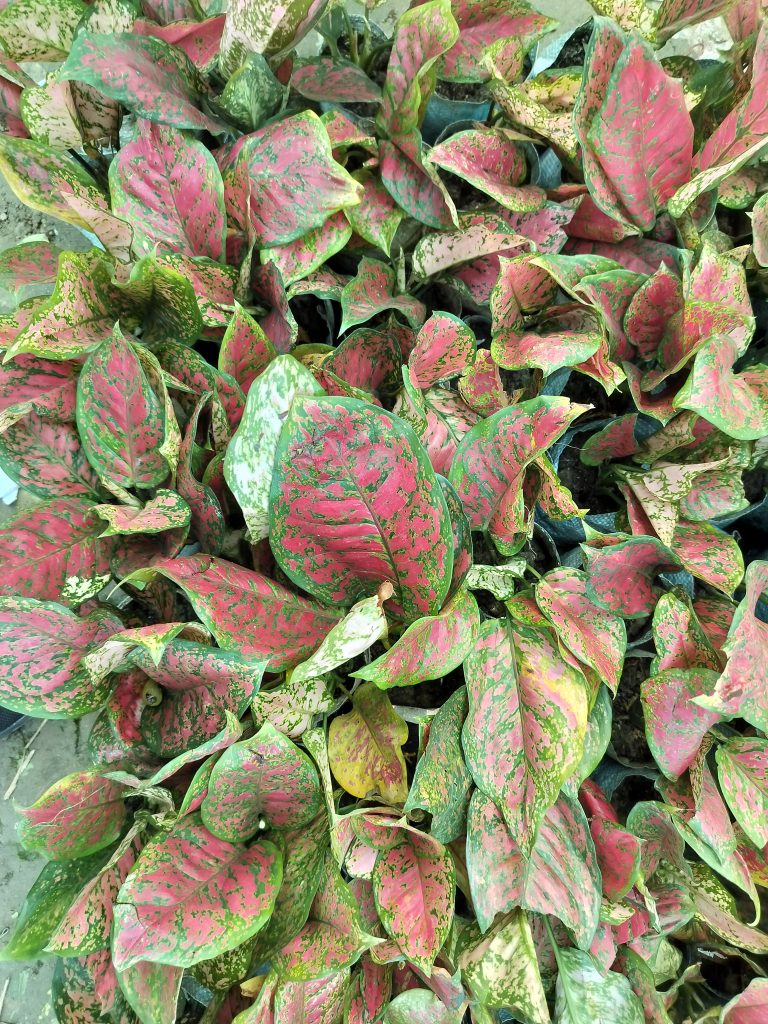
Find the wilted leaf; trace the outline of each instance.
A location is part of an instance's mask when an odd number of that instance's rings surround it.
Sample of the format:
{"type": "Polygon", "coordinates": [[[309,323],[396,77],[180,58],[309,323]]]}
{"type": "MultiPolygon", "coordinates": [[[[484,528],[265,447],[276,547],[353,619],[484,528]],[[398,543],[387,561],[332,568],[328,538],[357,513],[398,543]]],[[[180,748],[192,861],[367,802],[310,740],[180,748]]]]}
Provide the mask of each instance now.
{"type": "Polygon", "coordinates": [[[378,689],[374,683],[364,683],[353,694],[353,710],[332,719],[328,739],[328,756],[334,776],[346,791],[359,798],[364,798],[376,793],[388,803],[403,804],[408,796],[407,778],[402,748],[408,737],[407,725],[394,711],[388,697],[378,689]]]}

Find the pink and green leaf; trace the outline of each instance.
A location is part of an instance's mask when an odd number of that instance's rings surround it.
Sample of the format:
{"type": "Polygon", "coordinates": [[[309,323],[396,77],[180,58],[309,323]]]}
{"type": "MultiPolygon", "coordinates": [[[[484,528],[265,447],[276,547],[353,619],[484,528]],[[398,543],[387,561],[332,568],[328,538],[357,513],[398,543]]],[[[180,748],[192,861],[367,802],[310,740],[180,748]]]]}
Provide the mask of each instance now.
{"type": "Polygon", "coordinates": [[[343,318],[339,333],[343,333],[350,328],[367,321],[377,314],[389,310],[394,310],[402,314],[413,328],[417,328],[422,324],[426,316],[426,309],[420,301],[408,295],[394,295],[396,273],[387,264],[365,257],[360,262],[356,276],[347,283],[342,291],[341,302],[343,318]]]}

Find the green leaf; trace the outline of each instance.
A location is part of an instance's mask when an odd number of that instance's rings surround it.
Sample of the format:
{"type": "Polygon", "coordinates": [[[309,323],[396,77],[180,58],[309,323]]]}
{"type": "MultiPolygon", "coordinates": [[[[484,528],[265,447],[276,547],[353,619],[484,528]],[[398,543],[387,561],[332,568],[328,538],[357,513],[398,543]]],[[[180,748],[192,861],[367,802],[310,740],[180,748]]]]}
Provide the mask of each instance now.
{"type": "Polygon", "coordinates": [[[466,688],[462,687],[447,699],[431,723],[427,748],[419,761],[404,810],[405,815],[417,808],[423,808],[432,814],[431,833],[438,841],[446,844],[460,837],[465,832],[466,818],[472,786],[472,777],[465,764],[461,744],[461,732],[468,708],[466,688]]]}
{"type": "Polygon", "coordinates": [[[64,59],[68,54],[78,23],[89,8],[80,0],[15,0],[0,12],[0,42],[6,54],[15,61],[56,61],[64,59]]]}
{"type": "Polygon", "coordinates": [[[603,972],[590,954],[576,949],[556,949],[558,972],[556,991],[555,1018],[558,1024],[591,1024],[603,1020],[616,1024],[645,1024],[645,1016],[641,1002],[633,992],[627,979],[621,975],[611,971],[603,972]]]}
{"type": "Polygon", "coordinates": [[[284,421],[297,394],[322,395],[323,390],[309,371],[292,355],[278,355],[252,384],[247,396],[245,411],[241,421],[227,449],[224,464],[225,478],[243,513],[251,539],[254,543],[269,534],[270,496],[278,441],[284,421]]]}

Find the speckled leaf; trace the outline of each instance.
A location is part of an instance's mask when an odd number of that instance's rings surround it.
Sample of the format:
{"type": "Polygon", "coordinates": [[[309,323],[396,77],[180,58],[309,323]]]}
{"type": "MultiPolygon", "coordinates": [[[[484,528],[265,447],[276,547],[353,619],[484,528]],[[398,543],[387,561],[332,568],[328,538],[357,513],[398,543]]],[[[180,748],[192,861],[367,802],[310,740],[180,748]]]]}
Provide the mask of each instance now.
{"type": "Polygon", "coordinates": [[[0,42],[6,54],[15,61],[56,61],[64,59],[69,51],[78,24],[88,8],[78,0],[58,0],[54,3],[48,3],[43,0],[17,0],[12,4],[6,5],[0,14],[0,42]]]}
{"type": "Polygon", "coordinates": [[[77,431],[73,424],[61,423],[42,418],[33,412],[29,412],[6,429],[0,436],[0,468],[22,488],[42,499],[60,497],[80,497],[91,500],[100,500],[102,496],[99,480],[84,453],[77,431]]]}
{"type": "Polygon", "coordinates": [[[226,649],[239,651],[246,657],[269,658],[270,671],[280,671],[295,665],[314,651],[330,629],[341,619],[340,614],[301,597],[262,575],[225,560],[203,555],[193,555],[172,559],[157,559],[151,568],[142,572],[140,578],[146,583],[157,573],[178,584],[183,590],[198,616],[215,635],[220,645],[226,649]]]}
{"type": "Polygon", "coordinates": [[[324,978],[303,982],[293,982],[287,981],[278,986],[274,999],[274,1024],[293,1024],[297,1021],[308,1024],[337,1024],[342,1011],[349,982],[349,971],[343,971],[324,978]]]}
{"type": "Polygon", "coordinates": [[[489,416],[510,404],[502,383],[499,371],[488,350],[480,349],[476,354],[475,362],[466,368],[458,382],[458,391],[465,403],[475,412],[482,416],[489,416]]]}
{"type": "Polygon", "coordinates": [[[545,633],[516,624],[513,629],[500,620],[486,622],[465,664],[470,709],[461,734],[467,763],[477,786],[500,807],[516,844],[527,854],[533,846],[544,815],[554,803],[562,785],[577,766],[582,756],[588,714],[586,689],[579,673],[564,661],[545,633]]]}
{"type": "Polygon", "coordinates": [[[459,1024],[463,1017],[462,1011],[450,1008],[433,992],[428,989],[414,987],[402,992],[396,996],[386,1008],[382,1019],[382,1024],[459,1024]]]}
{"type": "Polygon", "coordinates": [[[377,246],[389,256],[392,243],[399,227],[405,215],[382,184],[379,178],[364,168],[354,174],[355,179],[363,186],[364,192],[358,205],[347,208],[346,215],[354,231],[370,244],[377,246]]]}
{"type": "Polygon", "coordinates": [[[98,771],[85,770],[70,774],[53,785],[31,806],[18,809],[19,819],[17,827],[19,841],[25,850],[43,855],[53,860],[71,860],[103,849],[119,838],[126,815],[124,798],[127,793],[126,787],[104,778],[98,771]]]}
{"type": "Polygon", "coordinates": [[[752,842],[761,849],[768,844],[768,741],[755,737],[733,737],[716,749],[716,756],[720,786],[730,809],[752,842]]]}
{"type": "Polygon", "coordinates": [[[680,565],[674,552],[658,540],[650,537],[628,537],[619,533],[610,539],[614,542],[600,548],[587,545],[582,546],[589,579],[587,585],[587,595],[624,618],[638,618],[650,614],[655,604],[655,596],[652,580],[659,572],[679,570],[680,565]]]}
{"type": "Polygon", "coordinates": [[[557,292],[557,283],[545,267],[536,264],[531,253],[511,258],[499,257],[499,274],[490,296],[490,307],[492,318],[492,331],[494,335],[505,331],[520,334],[524,327],[524,315],[533,313],[552,304],[557,292]]]}
{"type": "Polygon", "coordinates": [[[136,320],[131,315],[131,300],[112,283],[113,266],[99,250],[94,249],[89,253],[63,253],[60,259],[56,285],[53,294],[36,311],[30,323],[16,338],[8,350],[7,357],[25,352],[55,360],[65,360],[80,356],[94,349],[112,337],[118,318],[127,326],[135,326],[136,320]]]}
{"type": "Polygon", "coordinates": [[[35,295],[48,294],[56,279],[60,251],[46,241],[29,241],[7,248],[0,253],[0,289],[20,302],[35,295]]]}
{"type": "Polygon", "coordinates": [[[598,352],[604,337],[604,329],[596,315],[583,307],[569,306],[555,307],[548,311],[538,323],[536,331],[525,331],[521,333],[503,330],[494,336],[491,349],[492,358],[500,366],[507,369],[540,368],[546,376],[566,366],[578,366],[591,358],[598,352]]]}
{"type": "Polygon", "coordinates": [[[247,0],[234,0],[229,4],[221,48],[221,60],[224,73],[229,74],[241,64],[244,54],[251,51],[273,55],[298,42],[322,12],[325,5],[321,0],[291,0],[287,3],[276,0],[267,0],[256,7],[247,0]]]}
{"type": "Polygon", "coordinates": [[[467,835],[467,868],[472,896],[480,929],[487,930],[497,913],[505,913],[517,906],[542,914],[550,914],[560,919],[573,933],[579,947],[588,949],[594,937],[598,923],[601,895],[600,876],[593,844],[586,819],[578,802],[563,794],[545,816],[535,845],[529,857],[525,856],[510,835],[499,809],[478,790],[473,795],[470,805],[467,835]]]}
{"type": "Polygon", "coordinates": [[[234,378],[238,383],[246,396],[255,379],[263,372],[276,356],[274,346],[261,327],[240,304],[236,302],[234,312],[222,340],[219,352],[218,369],[234,378]]]}
{"type": "Polygon", "coordinates": [[[60,498],[39,504],[8,519],[0,529],[0,562],[3,566],[3,574],[0,580],[0,594],[13,594],[77,605],[98,593],[110,578],[109,562],[113,542],[100,538],[103,523],[91,513],[91,503],[81,498],[60,498]]]}
{"type": "Polygon", "coordinates": [[[321,371],[329,370],[344,381],[358,389],[391,394],[401,386],[401,367],[403,355],[400,347],[416,338],[410,328],[402,327],[392,320],[379,328],[361,328],[346,336],[342,342],[332,350],[322,364],[321,371]]]}
{"type": "Polygon", "coordinates": [[[733,365],[740,353],[740,346],[726,335],[717,335],[701,346],[695,355],[691,374],[674,400],[674,406],[679,409],[688,409],[697,413],[729,436],[741,440],[755,440],[768,434],[768,367],[755,365],[738,374],[733,373],[733,365]]]}
{"type": "Polygon", "coordinates": [[[115,967],[121,971],[149,958],[154,963],[186,967],[237,947],[256,933],[269,919],[282,878],[282,856],[271,842],[258,842],[247,849],[215,838],[196,819],[185,819],[144,849],[135,867],[121,887],[115,907],[112,951],[115,967]]]}
{"type": "Polygon", "coordinates": [[[3,706],[32,717],[51,718],[75,718],[93,711],[105,702],[110,688],[109,681],[93,682],[83,662],[85,655],[99,646],[112,634],[123,627],[120,620],[106,611],[98,610],[83,619],[59,604],[18,597],[2,597],[0,601],[0,664],[3,668],[0,697],[3,706]]]}
{"type": "Polygon", "coordinates": [[[628,980],[622,975],[612,971],[603,972],[593,956],[581,950],[566,948],[556,949],[558,970],[555,1011],[558,1024],[594,1024],[600,1020],[610,1021],[614,1024],[645,1024],[645,1016],[642,1004],[632,990],[628,980]]]}
{"type": "Polygon", "coordinates": [[[88,958],[58,958],[55,964],[51,985],[51,1001],[55,1018],[59,1024],[111,1024],[113,1018],[104,1012],[101,998],[96,992],[92,974],[88,969],[88,958]]]}
{"type": "Polygon", "coordinates": [[[102,851],[68,861],[53,861],[46,864],[25,897],[6,942],[0,950],[0,961],[18,961],[40,959],[47,952],[50,939],[67,913],[69,907],[83,888],[88,885],[109,857],[109,851],[102,851]]]}
{"type": "Polygon", "coordinates": [[[359,66],[350,61],[336,60],[327,56],[322,56],[301,63],[291,74],[290,87],[306,99],[336,103],[355,102],[378,103],[381,98],[381,90],[359,66]]]}
{"type": "Polygon", "coordinates": [[[96,88],[101,94],[126,106],[137,116],[158,123],[183,128],[207,130],[215,134],[227,129],[225,124],[201,111],[199,107],[204,91],[204,86],[197,70],[182,51],[158,39],[122,32],[107,34],[84,31],[77,34],[66,61],[58,72],[60,79],[76,81],[96,88]]]}
{"type": "MultiPolygon", "coordinates": [[[[81,956],[108,949],[113,913],[113,904],[122,883],[135,862],[139,847],[134,841],[122,855],[118,856],[120,846],[105,864],[105,853],[100,854],[99,870],[88,877],[85,884],[78,886],[76,897],[67,904],[67,909],[52,929],[46,949],[61,956],[81,956]]],[[[73,866],[81,862],[74,861],[73,866]]]]}
{"type": "Polygon", "coordinates": [[[333,157],[327,131],[315,112],[304,111],[273,123],[239,140],[222,169],[224,179],[226,210],[233,223],[243,226],[243,216],[247,217],[249,230],[260,247],[285,244],[322,225],[330,215],[359,202],[362,188],[333,157]]]}
{"type": "Polygon", "coordinates": [[[692,703],[692,698],[711,691],[718,679],[718,673],[708,669],[666,669],[645,680],[640,688],[645,718],[645,730],[650,750],[658,766],[668,778],[678,778],[690,766],[697,754],[700,743],[710,727],[721,718],[719,714],[692,703]]]}
{"type": "Polygon", "coordinates": [[[390,848],[379,851],[372,874],[373,894],[379,917],[387,933],[410,962],[429,974],[439,951],[446,939],[453,920],[455,885],[455,871],[451,855],[439,842],[415,831],[403,830],[398,842],[390,848]]]}
{"type": "Polygon", "coordinates": [[[435,169],[424,159],[421,136],[417,130],[407,135],[397,137],[397,143],[387,140],[379,140],[379,158],[382,183],[396,202],[408,215],[433,228],[447,228],[457,223],[456,208],[445,185],[435,169]]]}
{"type": "Polygon", "coordinates": [[[527,44],[552,27],[551,20],[538,12],[522,0],[510,0],[483,2],[472,0],[453,0],[452,9],[460,30],[459,38],[441,61],[440,77],[449,81],[460,82],[484,81],[489,76],[480,59],[486,48],[500,40],[515,39],[527,44]]]}
{"type": "Polygon", "coordinates": [[[388,627],[382,603],[392,594],[392,586],[386,582],[380,586],[378,595],[358,601],[337,625],[332,628],[319,647],[310,658],[296,666],[291,675],[291,683],[298,683],[326,674],[366,651],[378,640],[387,637],[388,627]]]}
{"type": "Polygon", "coordinates": [[[277,954],[272,961],[273,967],[281,977],[296,981],[323,977],[342,971],[356,961],[364,949],[373,941],[364,934],[359,908],[350,888],[343,879],[332,855],[328,852],[325,857],[320,879],[320,884],[313,901],[308,919],[298,932],[277,954]]]}
{"type": "Polygon", "coordinates": [[[656,654],[650,666],[651,674],[670,668],[689,668],[700,667],[720,672],[721,661],[702,627],[689,599],[678,593],[666,593],[661,596],[654,611],[652,624],[656,654]]]}
{"type": "Polygon", "coordinates": [[[433,164],[463,179],[476,188],[490,196],[506,209],[520,212],[537,210],[544,205],[546,198],[545,190],[530,186],[520,187],[528,172],[522,148],[516,141],[516,133],[499,128],[461,130],[430,150],[428,159],[433,164]]]}
{"type": "Polygon", "coordinates": [[[514,554],[524,539],[523,475],[526,466],[563,434],[571,422],[585,410],[584,406],[574,405],[564,398],[541,397],[500,411],[477,424],[462,439],[451,466],[449,478],[459,494],[473,530],[489,530],[502,553],[514,554]]]}
{"type": "Polygon", "coordinates": [[[118,973],[118,982],[128,1004],[135,1012],[142,1024],[174,1024],[177,1018],[177,1008],[183,974],[182,968],[145,961],[141,961],[118,973]]]}
{"type": "Polygon", "coordinates": [[[404,809],[406,814],[420,807],[432,814],[430,833],[439,841],[446,844],[460,837],[464,832],[472,782],[472,778],[465,764],[461,744],[461,731],[468,709],[466,689],[460,688],[447,699],[431,723],[427,748],[417,764],[415,775],[404,809]]]}
{"type": "Polygon", "coordinates": [[[681,519],[677,524],[671,546],[679,558],[684,568],[700,579],[726,594],[732,594],[740,584],[744,574],[743,554],[735,537],[707,522],[692,522],[681,519]]]}
{"type": "Polygon", "coordinates": [[[294,684],[290,674],[283,685],[269,690],[263,689],[255,696],[252,705],[252,714],[257,727],[268,720],[281,732],[295,740],[310,728],[315,717],[332,710],[335,702],[326,678],[320,677],[305,680],[294,684]]]}
{"type": "MultiPolygon", "coordinates": [[[[144,789],[159,785],[167,779],[169,779],[187,765],[203,759],[209,760],[211,756],[229,747],[241,737],[243,728],[236,715],[225,709],[224,714],[224,725],[220,732],[196,746],[188,748],[158,769],[147,779],[142,781],[142,788],[144,789]]],[[[206,785],[210,775],[206,779],[206,785]]],[[[221,660],[226,661],[226,657],[221,660]]]]}
{"type": "Polygon", "coordinates": [[[768,707],[766,703],[764,682],[768,675],[768,626],[756,616],[757,603],[768,584],[768,562],[754,560],[747,568],[745,577],[746,595],[737,608],[723,649],[729,658],[712,696],[698,698],[697,703],[730,716],[740,716],[763,732],[768,732],[768,707]]]}
{"type": "Polygon", "coordinates": [[[518,909],[503,918],[485,935],[477,935],[473,930],[471,944],[463,948],[459,960],[463,981],[476,1001],[487,1007],[506,1007],[532,1024],[551,1024],[540,972],[536,948],[527,914],[522,910],[518,909]]]}
{"type": "Polygon", "coordinates": [[[364,683],[355,692],[352,699],[353,710],[333,719],[330,726],[328,738],[328,756],[333,775],[346,791],[361,799],[375,793],[388,803],[403,804],[408,794],[406,769],[402,749],[408,737],[408,726],[393,709],[389,698],[378,689],[374,683],[364,683]]]}
{"type": "Polygon", "coordinates": [[[262,250],[260,256],[263,263],[272,262],[278,267],[286,287],[307,277],[343,248],[352,236],[352,228],[344,210],[331,215],[322,225],[310,230],[295,240],[262,250]]]}
{"type": "Polygon", "coordinates": [[[190,519],[190,508],[181,496],[173,491],[160,489],[155,496],[141,508],[135,508],[131,506],[99,505],[94,507],[94,512],[108,524],[101,536],[111,536],[117,534],[152,534],[171,529],[178,529],[188,526],[190,519]]]}
{"type": "Polygon", "coordinates": [[[745,990],[731,999],[722,1009],[721,1024],[760,1024],[761,1018],[768,1009],[768,980],[761,978],[755,978],[749,984],[745,990]]]}
{"type": "Polygon", "coordinates": [[[42,144],[57,149],[78,149],[83,145],[76,102],[70,82],[59,82],[52,76],[48,76],[42,85],[28,87],[23,91],[20,102],[20,112],[31,137],[42,144]]]}
{"type": "Polygon", "coordinates": [[[408,362],[411,381],[415,387],[425,389],[440,381],[459,375],[474,358],[476,344],[473,332],[462,320],[450,313],[434,312],[420,329],[408,362]]]}
{"type": "Polygon", "coordinates": [[[176,757],[213,738],[229,724],[228,713],[241,718],[258,689],[265,667],[265,661],[181,638],[169,640],[157,661],[147,648],[138,647],[131,655],[130,664],[138,668],[160,688],[160,699],[145,707],[141,715],[140,728],[141,737],[149,749],[163,757],[176,757]]]}
{"type": "Polygon", "coordinates": [[[87,359],[78,382],[77,405],[77,421],[84,448],[89,460],[104,481],[125,488],[135,487],[148,488],[159,485],[168,475],[168,464],[160,452],[165,436],[165,428],[163,410],[145,375],[137,355],[117,326],[112,338],[102,343],[87,359]]]}
{"type": "Polygon", "coordinates": [[[753,235],[753,247],[755,258],[762,268],[768,267],[768,195],[763,194],[755,203],[751,215],[753,235]]]}
{"type": "Polygon", "coordinates": [[[450,0],[434,0],[406,11],[398,19],[384,83],[381,108],[377,124],[392,138],[418,128],[423,112],[423,107],[434,86],[434,75],[429,73],[437,59],[458,40],[459,30],[451,10],[450,0]]]}
{"type": "Polygon", "coordinates": [[[437,615],[422,617],[408,627],[401,637],[384,653],[372,662],[356,670],[354,676],[375,682],[384,689],[394,686],[409,686],[428,679],[437,679],[451,672],[461,664],[473,647],[480,621],[476,600],[466,591],[460,588],[437,615]]]}
{"type": "Polygon", "coordinates": [[[228,447],[224,464],[224,475],[243,513],[251,540],[255,542],[269,534],[270,497],[278,441],[284,421],[296,396],[300,394],[319,395],[323,393],[312,374],[291,355],[280,355],[271,362],[250,388],[242,420],[228,447]]]}
{"type": "Polygon", "coordinates": [[[583,663],[592,667],[615,694],[622,671],[627,640],[624,622],[619,616],[606,611],[590,599],[587,593],[587,574],[564,567],[552,570],[543,577],[536,586],[536,600],[540,609],[551,622],[561,643],[583,663]]]}
{"type": "Polygon", "coordinates": [[[658,212],[691,174],[693,125],[686,108],[682,84],[669,78],[656,60],[651,48],[637,33],[623,36],[602,19],[597,22],[587,55],[583,80],[586,99],[575,110],[575,125],[583,148],[589,148],[600,171],[593,179],[591,162],[585,163],[585,175],[594,204],[610,217],[649,230],[655,222],[658,212]],[[606,53],[618,35],[618,52],[606,53]],[[596,69],[595,62],[610,60],[606,68],[596,69]],[[603,32],[609,35],[610,43],[600,39],[603,32]]]}
{"type": "MultiPolygon", "coordinates": [[[[166,41],[186,54],[195,66],[202,71],[210,71],[215,64],[218,54],[226,16],[219,14],[212,17],[197,21],[197,18],[186,18],[161,26],[142,18],[136,20],[130,30],[166,41]]],[[[210,5],[210,9],[214,10],[217,5],[210,5]]]]}
{"type": "Polygon", "coordinates": [[[209,781],[207,795],[201,807],[202,819],[207,828],[218,838],[233,842],[249,840],[262,828],[290,829],[305,825],[316,816],[323,804],[317,772],[309,757],[266,721],[259,731],[252,739],[233,744],[216,763],[209,781]]]}
{"type": "Polygon", "coordinates": [[[199,142],[187,138],[176,128],[144,121],[141,125],[138,137],[120,150],[110,165],[109,178],[113,212],[133,226],[135,250],[141,254],[152,254],[157,247],[194,256],[204,256],[217,261],[223,257],[226,230],[222,181],[218,166],[208,150],[199,142]]]}
{"type": "Polygon", "coordinates": [[[360,262],[356,276],[345,285],[341,297],[343,319],[339,333],[343,333],[351,327],[367,321],[377,314],[387,310],[393,309],[403,314],[410,325],[416,329],[426,318],[426,309],[420,301],[408,295],[394,295],[395,271],[382,262],[364,257],[360,262]]]}
{"type": "Polygon", "coordinates": [[[301,398],[294,402],[279,439],[270,499],[270,544],[280,566],[293,581],[329,604],[348,604],[376,592],[381,582],[389,579],[395,591],[390,608],[408,621],[437,611],[448,593],[453,556],[450,523],[444,498],[429,461],[410,427],[391,414],[353,398],[301,398]]]}
{"type": "Polygon", "coordinates": [[[504,217],[496,213],[475,212],[458,214],[456,230],[442,230],[424,234],[415,247],[413,255],[413,274],[419,280],[425,280],[441,272],[482,256],[517,250],[528,242],[511,227],[504,217]]]}

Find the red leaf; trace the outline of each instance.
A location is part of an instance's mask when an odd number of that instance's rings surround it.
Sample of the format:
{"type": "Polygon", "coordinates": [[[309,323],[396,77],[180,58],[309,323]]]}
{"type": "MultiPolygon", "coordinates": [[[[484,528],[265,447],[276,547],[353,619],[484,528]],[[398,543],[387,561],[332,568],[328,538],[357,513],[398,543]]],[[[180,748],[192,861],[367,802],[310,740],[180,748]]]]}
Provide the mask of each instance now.
{"type": "Polygon", "coordinates": [[[381,89],[365,73],[361,68],[351,62],[337,61],[330,57],[321,57],[303,62],[292,71],[290,87],[307,99],[334,103],[357,102],[368,102],[377,103],[381,101],[381,89]]]}
{"type": "Polygon", "coordinates": [[[221,175],[214,159],[201,143],[188,139],[176,128],[141,121],[137,138],[121,149],[110,165],[109,177],[113,211],[130,223],[134,230],[134,245],[138,252],[152,254],[157,247],[192,256],[205,256],[217,261],[223,258],[226,229],[221,175]]]}
{"type": "Polygon", "coordinates": [[[709,691],[717,679],[717,673],[707,668],[668,668],[655,673],[642,683],[641,692],[649,748],[662,771],[668,778],[677,778],[689,768],[698,753],[700,745],[709,728],[719,720],[720,714],[694,704],[693,699],[709,691]]]}
{"type": "Polygon", "coordinates": [[[185,819],[144,849],[134,869],[121,887],[115,907],[112,950],[115,967],[122,971],[146,959],[156,963],[187,967],[237,947],[256,933],[267,921],[272,911],[282,876],[282,858],[276,847],[270,842],[255,843],[247,849],[215,838],[198,821],[185,819]]]}
{"type": "Polygon", "coordinates": [[[551,20],[535,10],[522,0],[455,0],[452,9],[459,26],[460,34],[458,40],[444,56],[441,65],[441,78],[457,82],[485,80],[489,75],[480,59],[488,46],[502,39],[516,39],[526,46],[552,26],[551,20]]]}
{"type": "Polygon", "coordinates": [[[409,357],[408,364],[412,383],[416,387],[424,389],[438,382],[458,375],[473,360],[475,352],[475,338],[473,332],[457,317],[448,313],[434,312],[422,327],[417,336],[416,343],[409,357]]]}
{"type": "Polygon", "coordinates": [[[587,570],[590,576],[587,589],[602,604],[625,618],[637,618],[649,614],[656,603],[651,580],[659,572],[679,570],[679,562],[674,553],[657,539],[648,537],[630,537],[618,534],[611,537],[609,543],[599,548],[587,545],[582,545],[587,570]]]}
{"type": "Polygon", "coordinates": [[[388,579],[394,586],[393,610],[409,620],[438,611],[448,591],[453,557],[449,520],[444,497],[426,455],[409,426],[394,416],[356,399],[299,397],[294,403],[280,437],[275,461],[270,514],[270,545],[284,572],[300,586],[330,604],[349,604],[375,593],[380,583],[388,579]]]}
{"type": "Polygon", "coordinates": [[[194,19],[174,19],[172,24],[158,25],[141,17],[135,20],[132,31],[137,34],[151,36],[168,43],[185,53],[192,63],[201,70],[208,70],[218,56],[225,19],[223,14],[200,21],[194,19]]]}
{"type": "Polygon", "coordinates": [[[299,664],[317,648],[327,633],[340,620],[341,615],[297,595],[264,576],[224,560],[201,555],[159,560],[138,575],[146,581],[158,573],[178,584],[183,590],[198,616],[212,631],[222,647],[256,658],[269,658],[270,671],[280,671],[299,664]]]}

